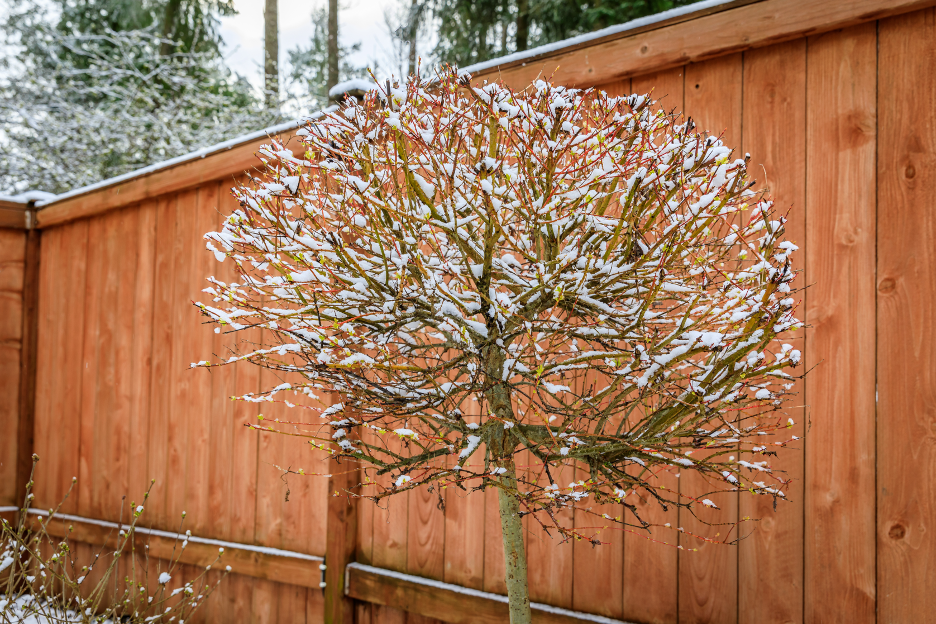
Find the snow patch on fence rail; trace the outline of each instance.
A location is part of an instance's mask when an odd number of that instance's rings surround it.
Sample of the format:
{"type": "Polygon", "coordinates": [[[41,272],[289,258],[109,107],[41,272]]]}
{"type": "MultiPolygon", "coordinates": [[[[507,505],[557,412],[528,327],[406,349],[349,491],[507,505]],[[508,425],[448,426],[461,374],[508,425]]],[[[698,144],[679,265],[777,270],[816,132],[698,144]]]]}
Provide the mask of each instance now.
{"type": "Polygon", "coordinates": [[[85,186],[36,202],[36,207],[44,207],[57,202],[104,188],[166,169],[191,161],[203,158],[213,154],[231,149],[245,143],[296,129],[302,126],[307,120],[319,118],[325,113],[337,110],[337,106],[331,106],[301,118],[276,125],[248,134],[239,136],[174,158],[157,163],[85,186]]]}
{"type": "MultiPolygon", "coordinates": [[[[503,595],[473,589],[457,585],[434,580],[359,563],[353,562],[346,565],[345,576],[345,592],[348,593],[349,583],[349,572],[353,569],[428,587],[435,589],[506,604],[510,603],[508,597],[503,595]]],[[[624,621],[596,615],[561,608],[539,603],[531,602],[531,608],[535,611],[539,611],[559,615],[586,622],[601,624],[631,624],[624,621]]]]}
{"type": "MultiPolygon", "coordinates": [[[[149,535],[215,546],[258,553],[268,555],[306,560],[313,562],[324,562],[324,557],[267,547],[212,539],[141,527],[135,527],[134,531],[142,535],[149,535]]],[[[94,525],[109,528],[126,530],[130,529],[130,525],[67,514],[54,514],[54,519],[58,519],[94,525]]],[[[38,509],[29,509],[28,513],[40,516],[49,516],[49,511],[38,509]]],[[[16,507],[10,508],[0,508],[0,512],[7,511],[18,511],[16,507]]]]}

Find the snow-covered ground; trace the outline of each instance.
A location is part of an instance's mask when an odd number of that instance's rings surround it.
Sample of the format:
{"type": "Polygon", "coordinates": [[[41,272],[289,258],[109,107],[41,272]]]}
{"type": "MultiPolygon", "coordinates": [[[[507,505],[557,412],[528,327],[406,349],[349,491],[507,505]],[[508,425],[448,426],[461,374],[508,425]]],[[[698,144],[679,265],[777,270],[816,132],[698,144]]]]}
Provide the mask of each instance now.
{"type": "MultiPolygon", "coordinates": [[[[77,612],[37,606],[32,596],[22,596],[10,603],[5,596],[0,595],[0,617],[3,624],[61,624],[82,622],[81,616],[77,612]]],[[[101,624],[112,624],[112,620],[108,619],[101,624]]]]}

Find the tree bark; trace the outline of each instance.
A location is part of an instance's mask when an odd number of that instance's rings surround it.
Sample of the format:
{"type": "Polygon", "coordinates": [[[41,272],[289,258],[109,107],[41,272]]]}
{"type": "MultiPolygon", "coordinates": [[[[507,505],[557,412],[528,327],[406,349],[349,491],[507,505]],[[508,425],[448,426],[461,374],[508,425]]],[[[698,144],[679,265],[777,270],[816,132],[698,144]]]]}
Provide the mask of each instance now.
{"type": "Polygon", "coordinates": [[[416,71],[417,51],[416,44],[416,40],[418,32],[420,13],[418,3],[419,0],[412,0],[409,16],[408,32],[409,43],[408,75],[413,75],[416,71]]]}
{"type": "Polygon", "coordinates": [[[527,564],[523,531],[518,500],[510,491],[517,492],[516,471],[514,461],[510,459],[502,463],[507,472],[498,477],[503,487],[498,488],[499,508],[501,522],[509,606],[510,624],[530,624],[532,618],[528,587],[527,564]]]}
{"type": "Polygon", "coordinates": [[[164,40],[160,44],[160,56],[167,56],[172,53],[174,46],[169,42],[174,32],[174,28],[181,0],[169,0],[166,4],[163,17],[162,36],[164,40]]]}
{"type": "Polygon", "coordinates": [[[517,0],[517,5],[518,11],[516,21],[516,51],[523,51],[528,48],[529,26],[529,0],[517,0]]]}
{"type": "Polygon", "coordinates": [[[265,81],[264,85],[266,105],[270,108],[277,108],[279,101],[278,66],[278,0],[266,0],[264,12],[264,38],[265,58],[264,67],[265,81]]]}
{"type": "Polygon", "coordinates": [[[327,42],[328,64],[328,71],[326,89],[329,90],[339,82],[339,65],[338,26],[338,0],[329,0],[328,9],[328,37],[327,42]]]}

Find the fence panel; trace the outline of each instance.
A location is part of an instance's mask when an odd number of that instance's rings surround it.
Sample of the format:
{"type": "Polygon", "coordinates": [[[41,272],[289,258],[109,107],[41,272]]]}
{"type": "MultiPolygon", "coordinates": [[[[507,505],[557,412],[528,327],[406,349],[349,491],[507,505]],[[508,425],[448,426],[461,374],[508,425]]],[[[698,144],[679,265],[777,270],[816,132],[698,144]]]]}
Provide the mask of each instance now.
{"type": "Polygon", "coordinates": [[[936,64],[936,9],[880,21],[879,75],[878,222],[877,295],[878,330],[877,357],[879,396],[877,430],[877,551],[878,617],[880,622],[919,622],[932,620],[936,605],[932,579],[936,576],[936,359],[933,300],[936,293],[936,109],[936,80],[931,70],[936,64]]]}

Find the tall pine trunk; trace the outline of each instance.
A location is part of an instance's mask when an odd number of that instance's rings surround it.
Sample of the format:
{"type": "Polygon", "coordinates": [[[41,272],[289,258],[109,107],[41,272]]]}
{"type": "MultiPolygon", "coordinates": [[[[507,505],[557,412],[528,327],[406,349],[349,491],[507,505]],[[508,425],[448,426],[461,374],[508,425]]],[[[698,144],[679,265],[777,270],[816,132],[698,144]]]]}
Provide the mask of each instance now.
{"type": "Polygon", "coordinates": [[[418,0],[411,0],[411,5],[409,15],[408,33],[409,41],[408,75],[412,75],[416,73],[417,50],[416,40],[419,26],[420,8],[418,5],[418,0]]]}
{"type": "Polygon", "coordinates": [[[160,56],[167,56],[173,52],[174,45],[169,41],[173,36],[175,29],[175,24],[181,0],[169,0],[165,6],[163,17],[162,32],[162,36],[164,40],[160,43],[160,56]]]}
{"type": "Polygon", "coordinates": [[[278,72],[278,0],[266,0],[264,12],[264,39],[265,57],[264,68],[265,80],[264,84],[266,105],[270,108],[278,107],[279,95],[278,72]]]}
{"type": "Polygon", "coordinates": [[[516,51],[525,51],[528,47],[529,25],[529,0],[517,0],[516,35],[516,51]]]}
{"type": "Polygon", "coordinates": [[[326,90],[329,90],[339,82],[339,65],[338,26],[338,0],[329,0],[328,9],[328,23],[327,27],[328,33],[327,44],[328,62],[328,66],[326,90]]]}

